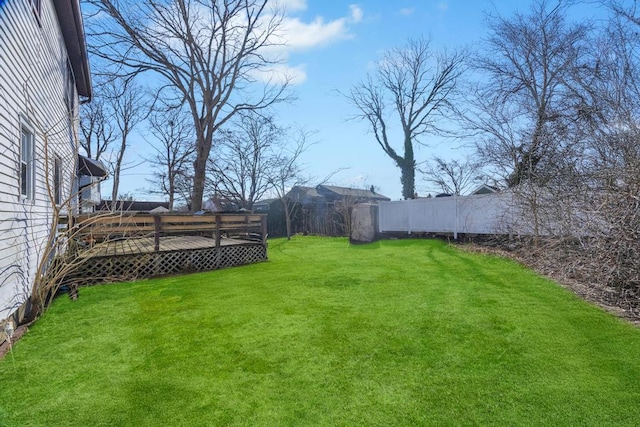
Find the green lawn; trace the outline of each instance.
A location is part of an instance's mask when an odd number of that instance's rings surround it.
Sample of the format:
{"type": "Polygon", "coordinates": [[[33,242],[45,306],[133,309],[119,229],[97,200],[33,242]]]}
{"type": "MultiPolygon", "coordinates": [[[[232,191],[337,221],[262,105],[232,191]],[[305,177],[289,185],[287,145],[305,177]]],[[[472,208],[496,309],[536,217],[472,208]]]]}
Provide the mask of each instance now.
{"type": "Polygon", "coordinates": [[[387,241],[353,247],[344,239],[303,237],[269,242],[270,262],[207,273],[80,289],[77,303],[61,297],[0,364],[0,426],[68,426],[333,425],[549,425],[636,426],[640,424],[640,331],[586,303],[564,289],[507,260],[463,252],[438,241],[413,240],[387,241]]]}

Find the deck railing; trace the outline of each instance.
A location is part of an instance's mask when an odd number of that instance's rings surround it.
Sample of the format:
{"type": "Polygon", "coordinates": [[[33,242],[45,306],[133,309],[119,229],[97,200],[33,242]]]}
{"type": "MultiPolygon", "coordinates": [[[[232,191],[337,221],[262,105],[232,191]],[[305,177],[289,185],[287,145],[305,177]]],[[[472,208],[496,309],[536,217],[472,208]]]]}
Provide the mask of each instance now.
{"type": "Polygon", "coordinates": [[[222,237],[237,238],[244,240],[265,242],[267,235],[267,223],[265,215],[257,214],[204,214],[200,215],[171,213],[159,214],[129,213],[100,213],[76,216],[68,218],[68,226],[71,227],[73,239],[84,242],[92,246],[96,243],[121,239],[144,237],[154,237],[155,251],[159,250],[161,237],[193,235],[211,237],[219,247],[222,237]]]}

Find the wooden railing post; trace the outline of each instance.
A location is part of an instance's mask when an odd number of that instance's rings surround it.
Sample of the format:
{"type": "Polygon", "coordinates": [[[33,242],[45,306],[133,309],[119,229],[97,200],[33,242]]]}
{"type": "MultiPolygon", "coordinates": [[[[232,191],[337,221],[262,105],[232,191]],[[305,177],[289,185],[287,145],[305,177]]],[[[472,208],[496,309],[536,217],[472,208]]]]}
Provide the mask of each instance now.
{"type": "Polygon", "coordinates": [[[220,268],[221,248],[220,246],[221,242],[221,232],[220,228],[221,224],[221,215],[215,215],[215,220],[216,224],[215,231],[215,268],[220,268]]]}
{"type": "Polygon", "coordinates": [[[155,252],[159,252],[160,245],[161,223],[161,219],[159,215],[154,215],[154,250],[155,252]]]}
{"type": "Polygon", "coordinates": [[[215,245],[219,247],[220,246],[221,238],[221,232],[220,228],[221,220],[221,216],[219,215],[215,215],[215,223],[216,221],[215,228],[215,245]]]}
{"type": "Polygon", "coordinates": [[[266,242],[267,236],[267,231],[268,233],[267,226],[267,217],[266,215],[262,215],[261,218],[261,223],[260,227],[261,231],[261,240],[264,242],[266,242]]]}

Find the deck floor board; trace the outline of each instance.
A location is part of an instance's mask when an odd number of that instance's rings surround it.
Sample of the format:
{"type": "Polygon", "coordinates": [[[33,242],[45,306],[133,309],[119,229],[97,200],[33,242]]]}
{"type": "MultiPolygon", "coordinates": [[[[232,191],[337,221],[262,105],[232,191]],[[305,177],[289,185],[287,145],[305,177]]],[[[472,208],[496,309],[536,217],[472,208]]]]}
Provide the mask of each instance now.
{"type": "MultiPolygon", "coordinates": [[[[151,253],[155,252],[155,243],[153,237],[142,237],[138,238],[130,238],[99,243],[87,250],[83,251],[79,254],[82,257],[93,257],[116,256],[140,254],[151,253]]],[[[182,251],[212,248],[216,247],[215,239],[201,236],[171,236],[160,238],[159,252],[182,251]]],[[[245,240],[226,238],[222,238],[220,242],[220,246],[244,245],[258,242],[245,240]]]]}

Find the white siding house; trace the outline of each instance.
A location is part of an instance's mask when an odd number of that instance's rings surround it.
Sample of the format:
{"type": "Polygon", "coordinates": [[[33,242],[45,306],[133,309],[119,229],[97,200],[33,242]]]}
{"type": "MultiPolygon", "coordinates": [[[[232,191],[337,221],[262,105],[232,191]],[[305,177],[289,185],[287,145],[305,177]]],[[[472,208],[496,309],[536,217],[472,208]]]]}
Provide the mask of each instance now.
{"type": "Polygon", "coordinates": [[[0,322],[14,313],[28,298],[33,284],[36,268],[45,250],[45,245],[52,227],[53,203],[61,206],[75,194],[77,187],[77,116],[79,101],[91,99],[91,84],[79,0],[0,0],[0,322]]]}

